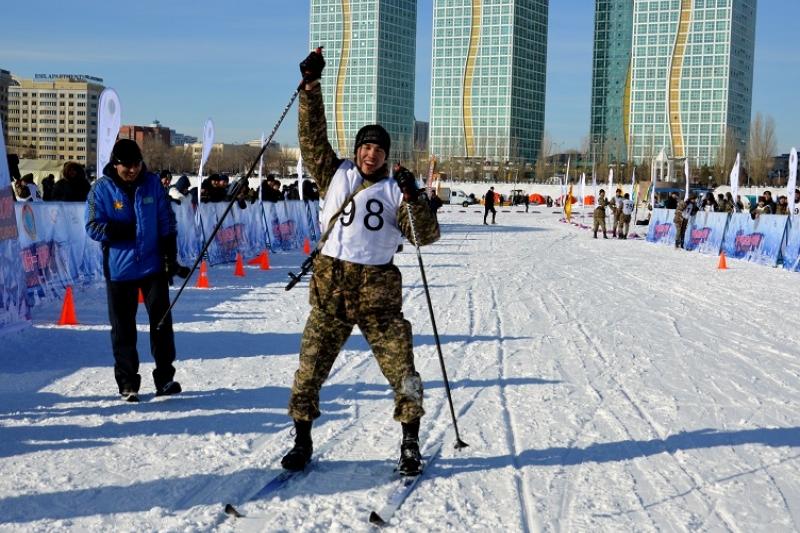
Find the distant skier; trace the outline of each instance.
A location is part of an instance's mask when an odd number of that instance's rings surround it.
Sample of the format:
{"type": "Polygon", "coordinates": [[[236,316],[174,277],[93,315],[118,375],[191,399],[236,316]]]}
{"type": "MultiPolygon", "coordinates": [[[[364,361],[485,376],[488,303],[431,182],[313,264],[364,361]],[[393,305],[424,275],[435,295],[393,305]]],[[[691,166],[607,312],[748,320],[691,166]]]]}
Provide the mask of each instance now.
{"type": "Polygon", "coordinates": [[[300,65],[304,83],[300,96],[298,128],[302,156],[309,173],[315,177],[325,203],[320,216],[324,231],[330,223],[334,226],[315,261],[310,286],[311,309],[302,338],[299,367],[295,374],[289,404],[289,415],[294,419],[295,435],[294,447],[282,458],[282,466],[291,471],[302,470],[311,459],[313,446],[311,436],[312,421],[320,416],[319,391],[341,349],[357,324],[394,391],[394,419],[402,424],[402,439],[398,470],[405,475],[417,475],[421,467],[418,432],[423,411],[423,384],[414,364],[411,324],[402,315],[402,283],[400,271],[393,263],[393,256],[404,235],[411,240],[412,220],[420,246],[432,243],[439,239],[439,226],[426,201],[420,197],[413,174],[403,168],[391,179],[386,165],[391,143],[389,135],[381,125],[363,126],[356,135],[353,160],[339,159],[329,143],[320,80],[325,63],[321,53],[313,52],[300,65]]]}
{"type": "Polygon", "coordinates": [[[495,187],[491,186],[484,196],[484,209],[485,207],[483,224],[487,226],[487,217],[490,211],[492,214],[492,224],[496,224],[495,218],[496,216],[496,211],[494,207],[495,197],[494,188],[495,187]]]}
{"type": "Polygon", "coordinates": [[[596,240],[597,236],[598,228],[602,226],[603,238],[607,240],[606,217],[606,206],[608,202],[605,196],[605,189],[600,189],[597,200],[597,205],[593,213],[593,236],[596,240]]]}
{"type": "Polygon", "coordinates": [[[625,192],[622,203],[619,227],[617,233],[619,239],[627,239],[630,224],[634,208],[634,203],[630,198],[630,194],[625,192]]]}

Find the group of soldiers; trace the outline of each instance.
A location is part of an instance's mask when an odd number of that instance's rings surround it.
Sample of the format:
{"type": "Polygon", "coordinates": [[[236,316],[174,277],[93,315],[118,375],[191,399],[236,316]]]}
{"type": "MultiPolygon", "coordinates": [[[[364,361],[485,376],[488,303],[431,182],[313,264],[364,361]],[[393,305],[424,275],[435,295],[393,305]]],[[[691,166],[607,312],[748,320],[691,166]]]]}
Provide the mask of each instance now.
{"type": "Polygon", "coordinates": [[[603,238],[607,239],[606,214],[606,208],[609,207],[611,211],[613,224],[612,227],[612,237],[622,239],[627,239],[628,232],[634,209],[634,203],[630,198],[630,194],[627,193],[623,194],[621,189],[617,188],[614,199],[606,199],[605,190],[601,189],[598,196],[596,207],[593,213],[593,237],[598,239],[598,229],[602,227],[603,238]]]}

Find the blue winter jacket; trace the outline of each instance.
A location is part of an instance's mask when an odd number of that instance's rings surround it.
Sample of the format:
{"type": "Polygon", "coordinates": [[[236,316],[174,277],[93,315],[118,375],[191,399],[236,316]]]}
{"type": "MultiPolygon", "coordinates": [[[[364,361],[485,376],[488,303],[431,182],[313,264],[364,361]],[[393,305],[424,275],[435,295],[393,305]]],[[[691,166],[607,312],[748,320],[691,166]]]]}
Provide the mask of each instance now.
{"type": "Polygon", "coordinates": [[[176,234],[176,220],[168,198],[157,174],[147,172],[144,166],[136,180],[128,185],[119,178],[113,166],[109,164],[103,170],[103,176],[94,182],[87,198],[86,215],[86,230],[89,237],[102,243],[106,278],[115,281],[135,280],[164,271],[164,237],[176,234]],[[132,238],[135,224],[135,239],[132,238]],[[118,229],[126,227],[126,232],[118,229]]]}

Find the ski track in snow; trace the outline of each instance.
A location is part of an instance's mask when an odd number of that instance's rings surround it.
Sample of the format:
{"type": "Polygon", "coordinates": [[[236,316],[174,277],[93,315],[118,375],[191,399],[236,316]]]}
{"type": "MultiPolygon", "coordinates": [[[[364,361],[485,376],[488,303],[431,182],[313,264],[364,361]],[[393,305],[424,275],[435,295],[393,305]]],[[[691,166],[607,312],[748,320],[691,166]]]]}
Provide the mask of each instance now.
{"type": "MultiPolygon", "coordinates": [[[[557,221],[559,214],[500,210],[497,226],[482,226],[482,210],[442,209],[443,239],[422,251],[461,436],[469,448],[453,450],[454,435],[415,249],[410,245],[395,259],[404,276],[404,312],[414,327],[416,365],[425,382],[425,415],[421,431],[423,450],[444,439],[442,455],[391,521],[388,531],[518,531],[522,532],[669,531],[798,531],[800,524],[800,336],[792,318],[800,314],[798,274],[730,260],[728,271],[716,271],[716,258],[636,241],[592,240],[591,233],[557,221]]],[[[178,359],[176,367],[186,393],[174,398],[152,400],[147,330],[139,313],[144,403],[128,406],[115,398],[103,287],[76,291],[80,327],[54,328],[59,302],[45,304],[34,311],[34,328],[4,337],[0,382],[0,531],[367,531],[367,517],[388,492],[400,443],[400,425],[392,419],[392,394],[357,327],[336,362],[321,396],[323,415],[314,425],[316,466],[269,499],[243,503],[276,473],[292,439],[285,409],[307,311],[307,280],[285,293],[286,271],[298,267],[301,254],[273,254],[270,273],[248,267],[246,279],[234,278],[232,265],[211,268],[211,291],[186,290],[174,313],[178,359]],[[234,520],[221,513],[224,502],[232,502],[251,519],[234,520]]]]}

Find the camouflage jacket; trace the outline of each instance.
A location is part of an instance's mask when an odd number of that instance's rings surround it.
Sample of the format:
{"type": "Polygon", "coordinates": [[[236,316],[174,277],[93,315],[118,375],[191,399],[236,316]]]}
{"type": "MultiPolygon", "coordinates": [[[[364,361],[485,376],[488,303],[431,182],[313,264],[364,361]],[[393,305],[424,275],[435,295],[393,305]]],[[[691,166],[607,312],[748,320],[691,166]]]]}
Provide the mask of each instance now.
{"type": "Polygon", "coordinates": [[[683,212],[686,207],[687,203],[683,200],[679,201],[679,202],[675,211],[673,220],[674,224],[679,225],[683,222],[683,212]]]}
{"type": "MultiPolygon", "coordinates": [[[[310,90],[300,90],[298,126],[298,137],[304,166],[315,179],[320,191],[320,196],[324,198],[333,177],[343,160],[338,157],[329,142],[327,135],[327,123],[320,84],[316,82],[310,90]]],[[[420,245],[430,244],[440,239],[440,230],[438,222],[425,199],[421,196],[415,201],[402,203],[397,213],[398,226],[402,234],[413,244],[411,224],[406,206],[409,206],[413,216],[414,227],[420,245]]]]}

